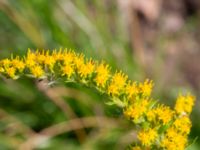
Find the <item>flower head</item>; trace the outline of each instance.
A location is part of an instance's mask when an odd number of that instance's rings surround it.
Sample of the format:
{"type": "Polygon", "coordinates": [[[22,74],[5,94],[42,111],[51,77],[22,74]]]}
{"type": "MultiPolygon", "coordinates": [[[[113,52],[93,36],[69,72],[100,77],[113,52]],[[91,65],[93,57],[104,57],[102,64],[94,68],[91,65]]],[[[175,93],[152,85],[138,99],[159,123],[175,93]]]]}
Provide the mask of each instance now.
{"type": "Polygon", "coordinates": [[[143,96],[145,96],[149,97],[151,94],[153,86],[153,81],[146,79],[144,83],[140,83],[139,85],[140,91],[141,92],[143,96]]]}
{"type": "Polygon", "coordinates": [[[30,70],[34,77],[38,78],[44,75],[44,71],[41,66],[37,65],[38,66],[34,66],[30,68],[30,70]]]}
{"type": "Polygon", "coordinates": [[[9,68],[5,68],[5,72],[9,77],[14,79],[15,77],[16,69],[13,67],[7,67],[9,68]]]}
{"type": "Polygon", "coordinates": [[[74,74],[74,69],[72,65],[66,65],[62,67],[62,76],[66,76],[65,75],[69,78],[73,75],[71,74],[74,74]]]}
{"type": "Polygon", "coordinates": [[[181,117],[176,119],[173,124],[177,130],[178,131],[183,134],[187,134],[185,135],[189,134],[191,126],[192,126],[190,119],[189,120],[188,116],[183,116],[181,117]]]}
{"type": "Polygon", "coordinates": [[[54,53],[56,54],[52,55],[56,57],[56,60],[59,60],[64,62],[64,66],[65,65],[73,64],[73,63],[77,65],[78,66],[83,63],[83,55],[79,56],[81,55],[76,56],[76,55],[73,51],[69,51],[65,50],[62,54],[59,50],[59,53],[54,53]]]}
{"type": "Polygon", "coordinates": [[[20,57],[16,57],[16,58],[11,60],[11,63],[13,67],[17,69],[21,72],[22,72],[25,67],[25,65],[23,61],[18,58],[20,57]]]}
{"type": "Polygon", "coordinates": [[[106,82],[107,82],[109,78],[110,72],[109,66],[105,64],[103,62],[97,66],[96,69],[96,75],[94,80],[96,83],[98,87],[102,87],[104,88],[106,84],[106,82]]]}
{"type": "Polygon", "coordinates": [[[131,119],[132,121],[132,119],[136,122],[137,122],[139,118],[143,116],[144,112],[145,114],[148,109],[149,101],[147,100],[142,100],[142,101],[135,103],[129,106],[124,110],[124,114],[126,117],[131,119]]]}
{"type": "Polygon", "coordinates": [[[128,76],[124,75],[121,71],[116,73],[115,73],[112,78],[110,85],[108,87],[108,94],[115,95],[119,95],[120,93],[120,91],[122,91],[126,83],[127,77],[128,76]]]}
{"type": "Polygon", "coordinates": [[[137,82],[132,82],[131,84],[131,81],[129,81],[125,88],[125,92],[126,92],[128,99],[132,99],[134,97],[132,96],[136,96],[139,92],[139,89],[137,84],[135,83],[137,82]]]}
{"type": "Polygon", "coordinates": [[[175,107],[175,111],[179,114],[185,113],[190,114],[192,110],[193,104],[194,106],[195,97],[190,94],[185,95],[187,96],[180,95],[178,96],[175,107]]]}
{"type": "Polygon", "coordinates": [[[1,60],[0,64],[5,67],[9,67],[10,63],[11,65],[11,59],[10,61],[7,57],[6,59],[1,60]]]}
{"type": "Polygon", "coordinates": [[[149,146],[153,143],[154,143],[157,137],[158,137],[158,134],[156,130],[157,129],[153,129],[149,128],[150,129],[140,131],[138,134],[138,139],[141,141],[142,145],[149,146]]]}
{"type": "Polygon", "coordinates": [[[37,59],[36,53],[32,52],[31,51],[29,48],[27,55],[24,59],[25,59],[25,63],[27,67],[31,67],[35,65],[36,65],[36,57],[37,59]]]}
{"type": "Polygon", "coordinates": [[[157,111],[156,113],[155,109],[151,109],[149,110],[148,110],[146,114],[147,120],[151,122],[151,121],[154,122],[156,121],[157,111]]]}
{"type": "Polygon", "coordinates": [[[170,107],[162,105],[159,105],[156,109],[155,107],[155,112],[158,118],[158,120],[162,121],[163,124],[167,124],[168,122],[172,120],[174,112],[172,112],[174,111],[170,109],[170,107]]]}
{"type": "Polygon", "coordinates": [[[161,143],[161,147],[165,148],[167,150],[184,150],[187,144],[187,140],[186,136],[183,135],[177,132],[177,130],[173,127],[172,127],[168,129],[165,136],[162,140],[161,143]]]}
{"type": "Polygon", "coordinates": [[[90,60],[83,64],[82,65],[79,70],[79,73],[81,77],[85,78],[89,75],[90,75],[94,72],[95,66],[94,62],[90,59],[90,60]]]}

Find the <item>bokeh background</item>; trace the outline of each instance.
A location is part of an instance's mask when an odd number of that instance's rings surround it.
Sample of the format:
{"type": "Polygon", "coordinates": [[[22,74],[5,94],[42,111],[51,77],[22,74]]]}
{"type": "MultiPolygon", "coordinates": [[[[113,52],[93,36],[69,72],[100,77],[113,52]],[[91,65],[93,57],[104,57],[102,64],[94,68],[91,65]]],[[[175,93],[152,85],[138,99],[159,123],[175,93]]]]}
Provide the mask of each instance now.
{"type": "MultiPolygon", "coordinates": [[[[190,143],[192,143],[188,150],[200,150],[200,139],[197,138],[200,134],[200,105],[199,101],[200,87],[200,0],[136,0],[0,0],[0,59],[7,57],[12,53],[20,55],[24,55],[29,47],[33,50],[40,49],[52,49],[66,48],[73,49],[77,52],[83,52],[87,57],[91,57],[98,60],[105,60],[112,66],[113,70],[118,69],[122,70],[129,75],[130,79],[142,81],[146,78],[152,79],[155,83],[153,97],[172,107],[179,92],[183,92],[190,91],[196,95],[197,99],[194,110],[191,117],[193,122],[193,126],[190,136],[190,143]]],[[[47,89],[40,83],[31,79],[21,79],[14,81],[0,77],[0,150],[13,150],[17,149],[24,150],[34,149],[43,150],[102,150],[106,149],[120,150],[126,148],[136,137],[133,125],[124,119],[121,114],[121,110],[113,106],[105,105],[106,97],[99,94],[95,90],[72,84],[54,86],[47,89]]]]}

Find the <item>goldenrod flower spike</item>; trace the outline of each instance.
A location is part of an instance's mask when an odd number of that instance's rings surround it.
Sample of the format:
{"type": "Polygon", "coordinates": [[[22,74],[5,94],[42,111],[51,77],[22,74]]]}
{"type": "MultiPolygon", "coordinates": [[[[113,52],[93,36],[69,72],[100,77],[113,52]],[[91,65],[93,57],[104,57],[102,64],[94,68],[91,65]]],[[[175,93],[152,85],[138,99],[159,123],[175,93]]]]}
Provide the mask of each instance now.
{"type": "Polygon", "coordinates": [[[17,56],[13,57],[12,55],[10,59],[6,58],[0,61],[0,74],[12,79],[16,79],[25,75],[31,76],[35,78],[60,79],[65,82],[75,82],[79,84],[83,84],[87,86],[96,88],[100,92],[106,94],[110,98],[110,102],[107,104],[114,104],[123,108],[123,114],[126,118],[134,123],[138,128],[138,142],[133,143],[132,150],[149,150],[153,149],[158,150],[184,150],[188,144],[188,134],[190,133],[190,129],[192,125],[189,118],[195,99],[190,93],[185,96],[180,94],[177,99],[174,109],[171,108],[162,104],[159,104],[151,98],[152,89],[154,85],[153,81],[146,79],[143,83],[129,80],[127,75],[126,75],[121,71],[117,71],[113,74],[111,73],[109,65],[104,62],[98,62],[91,59],[87,59],[83,54],[78,54],[71,50],[64,49],[49,51],[42,50],[32,51],[28,49],[26,56],[22,57],[17,56]]]}

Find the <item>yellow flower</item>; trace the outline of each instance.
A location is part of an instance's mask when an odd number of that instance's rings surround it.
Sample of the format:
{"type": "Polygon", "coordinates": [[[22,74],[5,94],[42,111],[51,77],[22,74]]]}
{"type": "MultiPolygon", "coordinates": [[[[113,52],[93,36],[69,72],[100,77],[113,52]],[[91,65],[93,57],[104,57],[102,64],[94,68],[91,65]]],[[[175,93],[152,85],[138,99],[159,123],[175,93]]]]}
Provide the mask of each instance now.
{"type": "MultiPolygon", "coordinates": [[[[161,147],[165,149],[166,150],[180,150],[182,149],[178,149],[180,148],[176,146],[178,145],[169,139],[168,138],[164,138],[161,143],[161,147]]],[[[184,150],[183,148],[182,150],[184,150]]]]}
{"type": "Polygon", "coordinates": [[[35,65],[36,65],[36,60],[35,62],[36,58],[37,58],[35,53],[31,52],[31,50],[29,49],[26,57],[25,58],[25,63],[27,67],[31,67],[35,65]]]}
{"type": "Polygon", "coordinates": [[[168,129],[165,136],[161,142],[161,147],[165,148],[167,150],[185,150],[185,148],[187,144],[187,140],[186,136],[184,136],[177,132],[175,128],[172,127],[168,129]]]}
{"type": "Polygon", "coordinates": [[[62,72],[62,76],[68,75],[66,76],[69,78],[70,78],[74,72],[74,68],[70,65],[66,65],[61,68],[63,73],[62,72]]]}
{"type": "Polygon", "coordinates": [[[147,97],[151,95],[152,90],[153,86],[153,81],[151,81],[147,79],[146,79],[144,83],[140,83],[139,85],[140,91],[141,92],[143,96],[147,96],[147,97]]]}
{"type": "Polygon", "coordinates": [[[146,112],[148,108],[149,102],[148,100],[140,100],[142,101],[133,104],[129,106],[124,111],[124,115],[128,118],[132,119],[137,122],[140,117],[146,112]]]}
{"type": "Polygon", "coordinates": [[[55,57],[59,57],[57,59],[59,60],[63,60],[64,61],[64,65],[72,64],[74,60],[74,63],[78,66],[82,65],[84,63],[84,59],[83,61],[84,57],[83,54],[79,56],[80,55],[76,56],[76,55],[73,51],[69,51],[65,50],[62,54],[62,57],[61,55],[59,56],[59,55],[55,57]]]}
{"type": "Polygon", "coordinates": [[[97,66],[96,71],[96,76],[94,80],[96,83],[98,87],[103,87],[104,88],[106,84],[107,80],[108,81],[110,73],[109,66],[104,64],[103,62],[97,66]]]}
{"type": "Polygon", "coordinates": [[[175,120],[175,122],[173,123],[175,127],[180,133],[185,134],[189,134],[191,126],[192,126],[190,119],[189,120],[188,116],[183,116],[175,120]]]}
{"type": "Polygon", "coordinates": [[[170,109],[170,107],[162,105],[159,105],[156,109],[155,107],[155,111],[157,115],[159,120],[162,121],[163,124],[167,124],[168,122],[172,120],[174,114],[173,110],[170,109]]]}
{"type": "Polygon", "coordinates": [[[175,111],[179,114],[185,113],[190,114],[192,110],[193,104],[194,106],[195,97],[190,94],[185,95],[187,96],[179,95],[179,97],[177,99],[175,107],[175,111]]]}
{"type": "MultiPolygon", "coordinates": [[[[76,55],[74,58],[74,64],[77,70],[77,72],[79,72],[84,64],[84,55],[82,54],[78,54],[80,55],[76,55]]],[[[64,60],[65,64],[67,60],[64,60]]],[[[66,57],[66,59],[67,59],[67,58],[66,57]]]]}
{"type": "Polygon", "coordinates": [[[59,49],[59,51],[55,50],[53,50],[52,55],[56,61],[60,61],[64,60],[65,52],[68,50],[64,50],[64,53],[62,49],[59,49]]]}
{"type": "Polygon", "coordinates": [[[40,64],[44,64],[45,59],[46,59],[45,53],[44,49],[43,51],[36,51],[35,56],[36,54],[36,61],[40,64]]]}
{"type": "Polygon", "coordinates": [[[15,77],[16,69],[13,67],[8,67],[10,68],[5,68],[5,72],[9,77],[14,78],[15,77]]]}
{"type": "Polygon", "coordinates": [[[158,136],[158,134],[156,130],[157,129],[153,129],[149,128],[150,129],[140,131],[138,134],[138,138],[143,145],[145,146],[149,146],[153,144],[156,140],[158,136]]]}
{"type": "Polygon", "coordinates": [[[115,73],[112,78],[112,82],[117,85],[121,88],[124,87],[125,83],[126,85],[127,76],[120,71],[120,72],[115,73]]]}
{"type": "Polygon", "coordinates": [[[29,59],[35,60],[37,57],[35,52],[32,52],[29,48],[27,54],[26,58],[29,59]]]}
{"type": "Polygon", "coordinates": [[[150,121],[156,121],[156,113],[155,109],[149,109],[151,110],[147,111],[146,116],[147,116],[147,120],[150,121]]]}
{"type": "Polygon", "coordinates": [[[25,63],[27,67],[31,67],[37,64],[36,63],[34,60],[30,59],[27,58],[25,62],[25,63]]]}
{"type": "Polygon", "coordinates": [[[121,71],[116,73],[115,73],[112,78],[110,85],[108,87],[108,94],[115,95],[120,95],[120,92],[124,87],[126,83],[127,77],[128,76],[124,75],[121,71]]]}
{"type": "Polygon", "coordinates": [[[45,51],[44,50],[42,51],[36,51],[35,54],[36,58],[34,59],[33,60],[37,63],[46,65],[48,68],[49,66],[49,68],[52,72],[53,67],[56,62],[55,58],[51,55],[49,50],[45,51]]]}
{"type": "Polygon", "coordinates": [[[115,95],[119,95],[119,88],[114,84],[110,84],[108,87],[108,94],[115,95]]]}
{"type": "Polygon", "coordinates": [[[1,64],[5,67],[9,67],[9,66],[11,62],[10,60],[6,58],[6,59],[1,60],[1,64]]]}
{"type": "Polygon", "coordinates": [[[141,111],[139,107],[129,107],[124,110],[124,114],[127,118],[136,120],[136,121],[143,115],[143,111],[141,111]]]}
{"type": "Polygon", "coordinates": [[[53,68],[55,63],[56,63],[56,61],[53,56],[46,55],[48,56],[45,57],[44,64],[48,66],[51,71],[52,71],[53,68]]]}
{"type": "Polygon", "coordinates": [[[86,77],[94,72],[95,65],[93,61],[91,60],[89,60],[89,61],[82,65],[79,70],[79,73],[81,77],[86,78],[86,77]]]}
{"type": "Polygon", "coordinates": [[[44,75],[44,71],[41,66],[37,65],[39,66],[34,66],[30,68],[31,73],[35,76],[34,77],[38,78],[44,75]]]}
{"type": "Polygon", "coordinates": [[[129,80],[129,83],[126,85],[125,90],[125,91],[127,95],[128,99],[131,99],[133,96],[138,94],[139,92],[138,86],[137,86],[136,82],[132,82],[132,84],[129,80]]]}
{"type": "Polygon", "coordinates": [[[166,135],[168,138],[172,138],[176,136],[178,134],[176,129],[173,127],[169,127],[171,128],[167,129],[166,135]]]}
{"type": "Polygon", "coordinates": [[[23,69],[25,68],[25,65],[23,61],[19,60],[19,57],[14,58],[16,59],[11,60],[11,62],[12,66],[20,71],[20,72],[24,70],[23,69]]]}

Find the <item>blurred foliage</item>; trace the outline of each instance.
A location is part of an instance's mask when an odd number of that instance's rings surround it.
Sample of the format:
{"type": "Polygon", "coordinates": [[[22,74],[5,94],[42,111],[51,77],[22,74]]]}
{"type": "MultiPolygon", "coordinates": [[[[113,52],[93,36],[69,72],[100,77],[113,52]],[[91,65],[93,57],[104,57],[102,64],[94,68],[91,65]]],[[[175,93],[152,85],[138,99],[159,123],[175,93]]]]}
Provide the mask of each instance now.
{"type": "MultiPolygon", "coordinates": [[[[58,85],[58,87],[51,87],[50,91],[38,88],[38,81],[34,81],[30,79],[23,79],[12,81],[0,77],[0,150],[25,149],[27,142],[35,142],[35,148],[41,150],[50,149],[59,149],[57,150],[71,149],[75,150],[82,149],[88,150],[89,149],[101,150],[102,149],[119,150],[123,149],[133,141],[135,137],[133,128],[129,122],[124,121],[118,108],[105,105],[106,98],[95,91],[95,90],[72,84],[62,85],[58,85]],[[108,122],[103,122],[97,118],[97,124],[90,127],[83,127],[77,130],[70,129],[51,137],[50,133],[45,136],[39,136],[43,131],[58,124],[72,120],[78,117],[84,118],[89,117],[105,117],[108,122]]],[[[18,0],[0,0],[0,58],[8,57],[11,53],[23,55],[28,48],[35,49],[58,49],[61,47],[74,49],[78,52],[83,52],[87,57],[91,57],[95,59],[107,61],[114,69],[120,69],[127,73],[131,79],[138,80],[142,80],[146,76],[155,80],[155,84],[159,84],[159,65],[155,71],[158,74],[150,75],[146,74],[144,69],[133,56],[131,46],[126,34],[125,25],[120,14],[117,2],[113,0],[102,1],[98,0],[51,0],[18,0]]],[[[180,89],[180,86],[173,85],[168,87],[158,88],[154,94],[157,99],[168,99],[172,100],[180,89]]],[[[197,109],[193,114],[193,127],[191,136],[193,139],[200,134],[200,124],[198,118],[200,113],[197,109]]],[[[188,148],[188,150],[198,150],[200,143],[198,139],[195,143],[188,148]]],[[[157,63],[162,63],[162,51],[158,51],[157,63]]],[[[166,41],[161,38],[157,41],[164,44],[166,41]]],[[[196,23],[187,25],[190,30],[196,23]]],[[[63,129],[58,128],[53,132],[58,132],[63,129]]],[[[165,103],[172,104],[171,101],[164,101],[165,103]]]]}

